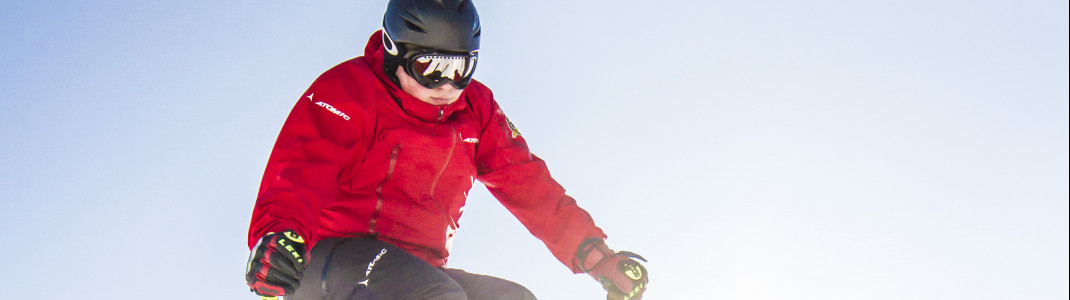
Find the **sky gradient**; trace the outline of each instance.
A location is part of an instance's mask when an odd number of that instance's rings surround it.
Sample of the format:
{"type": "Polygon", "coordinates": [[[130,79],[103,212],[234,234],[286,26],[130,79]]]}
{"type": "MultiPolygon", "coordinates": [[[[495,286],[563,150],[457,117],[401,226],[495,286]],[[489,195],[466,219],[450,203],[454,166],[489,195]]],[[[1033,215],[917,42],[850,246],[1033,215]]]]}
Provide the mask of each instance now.
{"type": "MultiPolygon", "coordinates": [[[[539,156],[546,160],[553,175],[609,235],[609,246],[648,257],[651,287],[645,299],[1064,299],[1068,298],[1068,205],[1070,197],[1068,2],[1064,1],[602,1],[483,1],[477,1],[483,31],[477,79],[485,83],[539,156]]],[[[244,284],[247,226],[267,157],[287,113],[309,84],[331,66],[361,54],[368,37],[381,23],[384,1],[191,1],[169,2],[105,1],[0,1],[0,227],[7,230],[0,260],[6,299],[255,299],[244,284]]],[[[471,191],[449,266],[513,280],[530,288],[541,299],[604,299],[600,285],[584,275],[572,275],[478,183],[471,191]]]]}

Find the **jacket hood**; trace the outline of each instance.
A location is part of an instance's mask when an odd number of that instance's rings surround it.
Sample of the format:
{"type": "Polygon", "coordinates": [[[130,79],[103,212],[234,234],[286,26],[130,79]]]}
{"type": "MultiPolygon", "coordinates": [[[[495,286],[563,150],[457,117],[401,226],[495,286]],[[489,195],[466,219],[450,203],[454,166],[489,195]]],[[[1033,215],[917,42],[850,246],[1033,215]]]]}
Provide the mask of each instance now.
{"type": "Polygon", "coordinates": [[[382,37],[382,30],[377,30],[370,36],[365,48],[364,56],[367,63],[376,77],[406,113],[425,122],[437,122],[446,120],[454,112],[465,109],[468,105],[467,96],[467,91],[463,91],[456,102],[446,105],[433,105],[422,101],[408,94],[386,77],[385,71],[383,68],[383,57],[384,47],[382,37]]]}

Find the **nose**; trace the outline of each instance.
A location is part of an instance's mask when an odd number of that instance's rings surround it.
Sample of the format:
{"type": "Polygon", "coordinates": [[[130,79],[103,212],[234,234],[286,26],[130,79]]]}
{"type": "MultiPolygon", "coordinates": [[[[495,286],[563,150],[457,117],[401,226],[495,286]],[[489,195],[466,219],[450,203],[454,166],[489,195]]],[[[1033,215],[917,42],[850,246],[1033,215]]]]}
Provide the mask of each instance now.
{"type": "Polygon", "coordinates": [[[440,92],[448,93],[453,91],[457,89],[451,84],[444,84],[434,89],[440,92]]]}

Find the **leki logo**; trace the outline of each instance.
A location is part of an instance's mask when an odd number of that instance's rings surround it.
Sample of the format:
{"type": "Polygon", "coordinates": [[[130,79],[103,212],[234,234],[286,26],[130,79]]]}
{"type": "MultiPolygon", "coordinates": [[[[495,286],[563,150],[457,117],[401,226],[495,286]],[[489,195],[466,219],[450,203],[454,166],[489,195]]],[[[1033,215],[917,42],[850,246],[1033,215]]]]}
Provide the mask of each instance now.
{"type": "Polygon", "coordinates": [[[623,270],[624,268],[624,273],[630,278],[634,280],[640,280],[643,275],[642,269],[638,265],[626,263],[622,265],[623,270]]]}
{"type": "Polygon", "coordinates": [[[303,238],[298,235],[297,235],[292,232],[286,231],[288,232],[284,232],[284,235],[289,239],[299,243],[304,243],[304,242],[303,238]]]}
{"type": "Polygon", "coordinates": [[[285,239],[278,239],[277,243],[284,249],[292,255],[298,262],[303,263],[303,259],[300,254],[292,245],[287,243],[287,239],[295,242],[303,243],[303,240],[299,241],[292,236],[289,232],[283,234],[287,238],[285,239]]]}
{"type": "MultiPolygon", "coordinates": [[[[321,101],[317,102],[313,102],[315,104],[326,109],[332,113],[343,118],[344,120],[348,121],[351,119],[348,115],[332,106],[331,105],[321,101]]],[[[311,95],[306,96],[310,101],[314,101],[313,100],[314,93],[309,94],[311,95]]]]}

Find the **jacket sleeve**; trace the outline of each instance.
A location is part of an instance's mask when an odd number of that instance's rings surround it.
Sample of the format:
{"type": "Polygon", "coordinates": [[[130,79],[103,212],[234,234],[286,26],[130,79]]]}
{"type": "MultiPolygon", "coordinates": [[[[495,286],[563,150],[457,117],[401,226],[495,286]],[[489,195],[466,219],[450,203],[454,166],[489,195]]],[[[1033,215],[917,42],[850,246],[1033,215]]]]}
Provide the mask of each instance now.
{"type": "Polygon", "coordinates": [[[360,146],[360,128],[363,118],[357,105],[340,86],[340,80],[328,78],[326,72],[305,92],[289,114],[281,130],[268,161],[250,223],[248,241],[250,249],[266,233],[291,229],[302,235],[310,249],[318,239],[315,235],[321,208],[339,195],[341,190],[338,181],[338,173],[356,157],[361,155],[365,148],[360,146]]]}
{"type": "Polygon", "coordinates": [[[484,122],[484,129],[476,155],[478,178],[490,191],[530,232],[544,243],[556,258],[576,273],[581,272],[577,266],[575,252],[583,240],[593,237],[605,238],[605,234],[596,226],[588,213],[578,206],[573,198],[565,194],[564,188],[551,178],[545,162],[530,152],[525,140],[506,117],[496,102],[491,100],[489,116],[484,122]]]}

